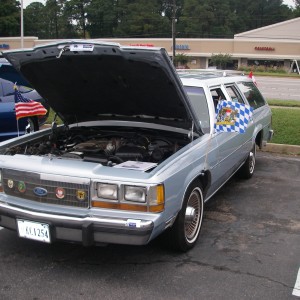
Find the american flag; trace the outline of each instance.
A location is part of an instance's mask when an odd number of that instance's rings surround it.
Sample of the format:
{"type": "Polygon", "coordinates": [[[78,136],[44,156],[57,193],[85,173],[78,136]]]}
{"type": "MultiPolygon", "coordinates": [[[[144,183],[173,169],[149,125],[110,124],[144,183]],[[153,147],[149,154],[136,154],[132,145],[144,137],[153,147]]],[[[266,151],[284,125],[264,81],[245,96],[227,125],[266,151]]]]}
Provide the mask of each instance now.
{"type": "Polygon", "coordinates": [[[23,96],[15,86],[15,106],[16,118],[17,120],[21,118],[26,117],[41,115],[46,115],[47,111],[41,103],[28,99],[24,97],[23,96]]]}

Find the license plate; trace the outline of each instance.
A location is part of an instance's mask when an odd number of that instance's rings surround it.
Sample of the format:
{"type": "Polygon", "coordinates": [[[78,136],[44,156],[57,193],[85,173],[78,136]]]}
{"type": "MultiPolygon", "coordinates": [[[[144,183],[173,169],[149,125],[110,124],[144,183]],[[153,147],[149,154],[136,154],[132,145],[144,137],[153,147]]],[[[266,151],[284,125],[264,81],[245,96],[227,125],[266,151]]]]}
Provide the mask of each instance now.
{"type": "Polygon", "coordinates": [[[41,223],[18,219],[17,221],[18,229],[19,236],[25,238],[39,241],[43,242],[50,243],[50,234],[49,225],[44,223],[41,223]]]}

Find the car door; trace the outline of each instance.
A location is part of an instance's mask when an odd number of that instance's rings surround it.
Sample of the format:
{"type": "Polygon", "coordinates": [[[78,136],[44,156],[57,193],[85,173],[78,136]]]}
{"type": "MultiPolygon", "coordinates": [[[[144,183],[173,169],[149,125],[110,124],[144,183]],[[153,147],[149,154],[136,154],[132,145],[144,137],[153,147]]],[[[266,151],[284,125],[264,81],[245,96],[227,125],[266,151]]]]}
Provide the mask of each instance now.
{"type": "MultiPolygon", "coordinates": [[[[246,158],[251,148],[252,143],[253,127],[253,120],[251,120],[245,133],[242,134],[237,132],[214,132],[213,135],[216,138],[218,146],[218,171],[216,183],[215,182],[216,188],[221,185],[230,177],[246,158]]],[[[223,85],[211,87],[210,90],[214,103],[216,102],[216,98],[218,95],[218,99],[237,102],[244,103],[243,99],[234,83],[223,86],[223,85]]]]}

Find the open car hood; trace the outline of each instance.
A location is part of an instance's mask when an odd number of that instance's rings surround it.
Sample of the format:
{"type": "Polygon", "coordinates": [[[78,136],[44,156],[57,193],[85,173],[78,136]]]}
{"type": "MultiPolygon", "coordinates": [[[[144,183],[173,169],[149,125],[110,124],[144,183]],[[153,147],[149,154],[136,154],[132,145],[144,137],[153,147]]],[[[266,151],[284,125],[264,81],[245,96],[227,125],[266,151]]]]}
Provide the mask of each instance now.
{"type": "Polygon", "coordinates": [[[71,123],[100,120],[130,120],[134,119],[145,122],[152,122],[186,129],[190,129],[193,122],[196,131],[201,132],[200,125],[196,120],[195,113],[190,105],[185,92],[165,49],[160,48],[122,47],[118,44],[112,43],[103,43],[89,42],[85,41],[70,41],[37,47],[33,49],[3,52],[3,55],[12,63],[42,96],[66,123],[71,123]]]}

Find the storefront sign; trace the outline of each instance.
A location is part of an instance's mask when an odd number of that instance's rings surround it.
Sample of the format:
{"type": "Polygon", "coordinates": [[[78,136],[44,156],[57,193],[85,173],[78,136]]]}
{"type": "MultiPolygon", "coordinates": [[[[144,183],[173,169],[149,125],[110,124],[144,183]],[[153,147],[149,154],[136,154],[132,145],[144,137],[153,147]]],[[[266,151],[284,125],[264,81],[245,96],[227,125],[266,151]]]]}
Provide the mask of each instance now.
{"type": "Polygon", "coordinates": [[[146,43],[147,44],[130,44],[130,46],[134,46],[145,47],[154,47],[154,44],[150,44],[146,43]]]}
{"type": "Polygon", "coordinates": [[[257,47],[259,46],[255,47],[255,50],[260,51],[275,51],[275,48],[273,47],[257,47]]]}
{"type": "Polygon", "coordinates": [[[176,44],[175,49],[178,50],[190,50],[190,48],[188,44],[176,44]]]}
{"type": "Polygon", "coordinates": [[[9,49],[10,48],[8,44],[0,44],[0,49],[9,49]]]}

